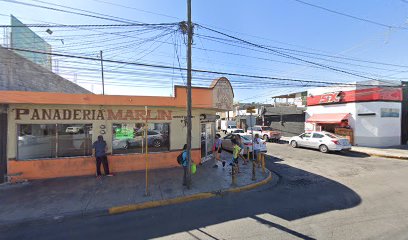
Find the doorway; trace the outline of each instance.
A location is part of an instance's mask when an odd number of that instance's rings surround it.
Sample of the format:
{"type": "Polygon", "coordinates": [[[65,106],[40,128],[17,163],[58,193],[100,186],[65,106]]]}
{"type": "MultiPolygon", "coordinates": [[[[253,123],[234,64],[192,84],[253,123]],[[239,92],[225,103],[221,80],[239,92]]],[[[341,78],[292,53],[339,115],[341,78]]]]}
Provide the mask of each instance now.
{"type": "Polygon", "coordinates": [[[213,157],[212,151],[212,147],[214,143],[215,131],[215,123],[201,123],[201,135],[200,133],[201,139],[201,161],[202,163],[209,160],[213,157]]]}

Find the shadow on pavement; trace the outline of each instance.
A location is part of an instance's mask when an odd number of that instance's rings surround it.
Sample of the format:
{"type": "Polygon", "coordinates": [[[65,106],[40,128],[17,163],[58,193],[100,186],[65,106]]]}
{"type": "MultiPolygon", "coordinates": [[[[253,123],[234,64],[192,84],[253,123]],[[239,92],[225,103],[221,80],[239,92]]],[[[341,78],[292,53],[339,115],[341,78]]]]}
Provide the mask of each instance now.
{"type": "MultiPolygon", "coordinates": [[[[230,194],[224,196],[175,205],[110,216],[81,218],[67,220],[61,223],[45,224],[38,224],[34,226],[20,226],[9,229],[8,233],[17,238],[32,237],[42,239],[53,239],[62,236],[66,239],[90,239],[97,235],[99,239],[120,239],[127,238],[147,239],[166,236],[174,234],[196,230],[200,231],[204,228],[236,220],[254,221],[301,239],[313,239],[313,238],[281,225],[259,217],[260,214],[268,214],[288,221],[292,221],[303,218],[336,210],[340,210],[352,208],[360,204],[362,200],[358,194],[346,186],[325,177],[284,164],[284,160],[270,156],[266,156],[267,168],[271,170],[280,177],[276,184],[268,184],[252,191],[230,194]]],[[[207,236],[213,239],[218,239],[213,236],[207,236]]]]}

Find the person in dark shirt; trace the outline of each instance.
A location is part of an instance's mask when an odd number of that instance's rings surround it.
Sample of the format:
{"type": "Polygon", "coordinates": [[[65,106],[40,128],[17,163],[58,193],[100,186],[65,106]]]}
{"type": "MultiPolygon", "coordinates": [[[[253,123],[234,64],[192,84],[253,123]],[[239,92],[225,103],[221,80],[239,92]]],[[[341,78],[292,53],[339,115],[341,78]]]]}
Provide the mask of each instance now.
{"type": "Polygon", "coordinates": [[[93,155],[96,159],[96,176],[99,178],[101,176],[101,172],[100,168],[102,162],[104,170],[106,176],[114,176],[109,172],[109,168],[107,156],[107,145],[105,141],[104,140],[102,135],[98,135],[98,140],[93,143],[93,155]]]}

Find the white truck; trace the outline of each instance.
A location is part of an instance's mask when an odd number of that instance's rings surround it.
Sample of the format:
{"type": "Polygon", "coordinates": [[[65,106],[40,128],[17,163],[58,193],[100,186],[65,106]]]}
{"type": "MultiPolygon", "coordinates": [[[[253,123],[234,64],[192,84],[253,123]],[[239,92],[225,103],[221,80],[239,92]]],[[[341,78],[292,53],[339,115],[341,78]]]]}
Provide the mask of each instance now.
{"type": "Polygon", "coordinates": [[[225,120],[221,120],[221,131],[223,131],[225,133],[230,133],[234,130],[237,130],[237,126],[235,121],[225,120]]]}
{"type": "Polygon", "coordinates": [[[259,134],[260,137],[266,141],[279,141],[279,140],[281,137],[281,133],[278,131],[272,130],[272,128],[267,126],[262,126],[256,125],[253,127],[248,128],[247,133],[255,135],[255,134],[259,134]]]}

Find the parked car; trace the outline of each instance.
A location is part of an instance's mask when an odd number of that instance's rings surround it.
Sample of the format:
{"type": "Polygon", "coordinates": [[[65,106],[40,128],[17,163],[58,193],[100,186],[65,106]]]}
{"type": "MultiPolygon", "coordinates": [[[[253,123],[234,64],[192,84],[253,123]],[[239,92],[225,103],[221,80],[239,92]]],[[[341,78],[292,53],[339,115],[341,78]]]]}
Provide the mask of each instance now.
{"type": "Polygon", "coordinates": [[[220,130],[225,133],[227,132],[228,126],[235,126],[237,125],[235,121],[227,120],[221,120],[220,125],[220,130]]]}
{"type": "Polygon", "coordinates": [[[37,143],[37,137],[32,135],[25,135],[21,136],[18,136],[18,144],[20,145],[24,145],[37,143]]]}
{"type": "Polygon", "coordinates": [[[232,133],[233,134],[243,135],[247,135],[243,129],[235,129],[237,130],[233,130],[232,133]]]}
{"type": "Polygon", "coordinates": [[[236,125],[228,125],[228,126],[225,132],[227,134],[228,133],[232,133],[236,130],[239,130],[236,125]]]}
{"type": "MultiPolygon", "coordinates": [[[[229,134],[228,135],[222,138],[222,148],[228,151],[232,151],[232,145],[231,141],[236,135],[240,135],[242,141],[244,145],[244,150],[243,154],[246,155],[248,150],[249,150],[250,154],[253,150],[253,146],[251,136],[251,135],[230,134],[229,134]]],[[[261,148],[260,152],[267,152],[266,142],[263,140],[261,140],[260,146],[261,148]]]]}
{"type": "Polygon", "coordinates": [[[79,133],[83,133],[84,131],[83,132],[83,127],[73,126],[71,127],[67,127],[65,131],[67,133],[74,133],[72,134],[79,133]]]}
{"type": "MultiPolygon", "coordinates": [[[[130,147],[141,147],[144,139],[144,135],[143,137],[144,132],[140,131],[135,133],[133,138],[123,138],[123,136],[116,138],[113,142],[113,149],[126,149],[130,147]]],[[[165,142],[165,140],[163,136],[160,132],[152,130],[148,130],[148,146],[158,148],[162,146],[165,142]]]]}
{"type": "Polygon", "coordinates": [[[302,147],[318,149],[322,152],[326,153],[330,151],[338,151],[347,150],[351,149],[351,145],[348,139],[338,136],[328,132],[320,131],[322,132],[310,132],[304,133],[298,136],[292,137],[289,142],[290,145],[295,148],[298,147],[302,147]]]}
{"type": "Polygon", "coordinates": [[[281,138],[281,132],[273,130],[271,127],[265,126],[255,126],[253,127],[249,127],[247,131],[248,134],[252,134],[252,131],[254,135],[257,134],[266,141],[272,141],[270,140],[277,141],[281,138]]]}

